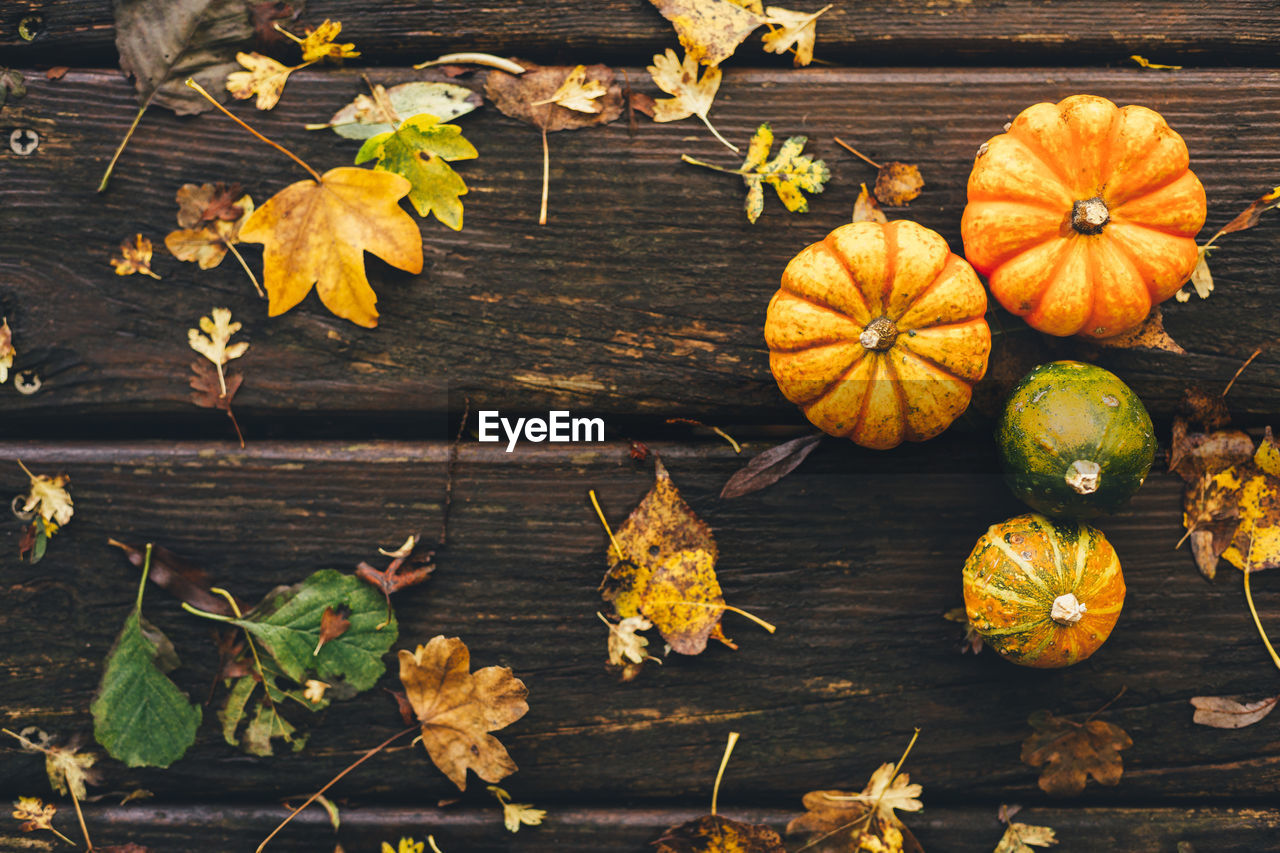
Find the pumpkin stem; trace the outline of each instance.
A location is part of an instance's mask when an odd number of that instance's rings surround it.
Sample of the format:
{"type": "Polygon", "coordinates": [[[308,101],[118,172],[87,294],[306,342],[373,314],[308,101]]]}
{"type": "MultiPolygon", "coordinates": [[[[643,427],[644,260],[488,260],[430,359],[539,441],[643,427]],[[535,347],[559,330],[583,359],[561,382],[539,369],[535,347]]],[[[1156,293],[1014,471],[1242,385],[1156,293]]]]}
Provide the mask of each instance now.
{"type": "Polygon", "coordinates": [[[1104,200],[1099,195],[1089,199],[1074,201],[1071,219],[1072,227],[1079,233],[1089,235],[1100,234],[1109,220],[1109,210],[1104,200]]]}
{"type": "Polygon", "coordinates": [[[1052,604],[1051,617],[1058,624],[1064,626],[1074,625],[1082,619],[1087,610],[1087,606],[1079,601],[1073,593],[1067,593],[1056,598],[1052,604]]]}
{"type": "Polygon", "coordinates": [[[1068,469],[1064,477],[1065,482],[1077,493],[1083,495],[1092,494],[1098,490],[1100,478],[1100,465],[1095,461],[1079,459],[1074,461],[1068,469]]]}
{"type": "Polygon", "coordinates": [[[898,332],[897,328],[893,321],[887,317],[883,316],[869,322],[860,335],[859,341],[866,349],[883,351],[888,350],[894,345],[898,332]]]}

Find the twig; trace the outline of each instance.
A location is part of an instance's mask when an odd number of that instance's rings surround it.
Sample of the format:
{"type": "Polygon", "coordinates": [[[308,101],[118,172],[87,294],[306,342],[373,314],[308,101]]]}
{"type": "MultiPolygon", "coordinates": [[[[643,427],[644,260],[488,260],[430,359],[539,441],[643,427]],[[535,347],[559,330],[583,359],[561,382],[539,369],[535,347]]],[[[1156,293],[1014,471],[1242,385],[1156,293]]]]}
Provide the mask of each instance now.
{"type": "Polygon", "coordinates": [[[541,136],[543,152],[543,177],[541,199],[541,206],[539,220],[539,225],[547,225],[549,185],[549,150],[547,136],[547,131],[544,126],[541,130],[541,136]]]}
{"type": "Polygon", "coordinates": [[[1252,353],[1237,370],[1222,392],[1221,396],[1224,397],[1229,393],[1235,382],[1243,372],[1262,352],[1266,345],[1265,344],[1255,349],[1252,353]]]}
{"type": "Polygon", "coordinates": [[[140,107],[125,135],[112,157],[100,181],[97,192],[105,191],[116,164],[135,131],[155,94],[154,91],[140,107]]]}
{"type": "Polygon", "coordinates": [[[837,137],[833,137],[834,141],[839,145],[878,170],[883,168],[882,166],[855,149],[844,141],[837,137]]]}
{"type": "Polygon", "coordinates": [[[594,490],[589,490],[589,496],[597,514],[608,535],[613,547],[617,553],[619,561],[625,561],[626,557],[615,537],[602,511],[594,490]]]}
{"type": "Polygon", "coordinates": [[[736,744],[740,736],[738,732],[729,732],[728,739],[714,783],[710,810],[710,814],[714,817],[717,813],[718,794],[722,779],[731,755],[736,744]]]}
{"type": "Polygon", "coordinates": [[[340,780],[364,762],[403,736],[418,730],[418,726],[413,726],[397,733],[366,753],[334,777],[300,806],[292,811],[260,844],[256,849],[254,853],[260,853],[275,836],[295,817],[340,780]]]}
{"type": "Polygon", "coordinates": [[[1094,719],[1123,696],[1127,690],[1127,685],[1122,685],[1120,691],[1111,699],[1105,703],[1086,718],[1084,722],[1086,724],[1094,719]]]}

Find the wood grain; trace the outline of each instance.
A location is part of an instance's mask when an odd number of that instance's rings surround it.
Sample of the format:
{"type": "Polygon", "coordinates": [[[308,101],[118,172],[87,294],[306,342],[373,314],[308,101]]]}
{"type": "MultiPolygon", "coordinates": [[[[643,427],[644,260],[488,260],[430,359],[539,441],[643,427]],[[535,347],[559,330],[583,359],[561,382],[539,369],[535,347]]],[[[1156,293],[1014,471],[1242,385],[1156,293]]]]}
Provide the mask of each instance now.
{"type": "MultiPolygon", "coordinates": [[[[1275,65],[1276,57],[1270,47],[1280,35],[1280,18],[1269,0],[1234,0],[1228,4],[1198,0],[1081,0],[1053,4],[996,0],[838,0],[819,21],[816,57],[827,62],[854,64],[956,64],[1127,63],[1130,53],[1144,54],[1156,62],[1184,64],[1275,65]]],[[[364,62],[409,64],[457,50],[482,50],[548,60],[573,54],[582,61],[641,62],[677,42],[671,27],[646,0],[603,0],[585,5],[574,0],[516,0],[502,4],[452,0],[367,0],[308,0],[304,23],[314,25],[327,17],[342,20],[345,34],[364,51],[364,62]]],[[[83,66],[114,62],[113,26],[109,0],[7,0],[0,15],[0,48],[17,63],[35,61],[83,66]],[[44,18],[41,33],[30,45],[17,38],[17,23],[33,13],[44,18]]],[[[741,48],[734,65],[781,65],[787,60],[762,53],[757,35],[741,48]]],[[[824,3],[794,2],[796,8],[816,10],[824,3]]]]}
{"type": "MultiPolygon", "coordinates": [[[[1270,695],[1272,666],[1251,623],[1234,569],[1210,585],[1174,545],[1179,537],[1180,480],[1154,475],[1128,509],[1100,524],[1121,556],[1129,591],[1124,613],[1109,643],[1089,661],[1065,671],[1024,671],[990,654],[960,655],[960,628],[941,614],[960,603],[960,565],[985,526],[1019,512],[983,449],[947,437],[892,457],[829,441],[792,476],[765,492],[728,502],[714,496],[742,460],[723,444],[659,446],[675,482],[715,532],[721,555],[718,570],[728,601],[779,625],[773,636],[730,614],[724,626],[741,650],[716,647],[695,658],[675,657],[622,686],[604,669],[605,632],[596,616],[607,541],[585,497],[593,487],[616,526],[653,482],[650,467],[630,461],[622,444],[507,453],[466,443],[460,458],[449,544],[433,580],[398,597],[402,648],[441,634],[463,637],[477,666],[508,664],[529,686],[531,712],[501,735],[521,769],[506,785],[519,798],[580,805],[703,803],[729,730],[744,733],[720,797],[723,803],[787,808],[814,787],[861,785],[876,766],[899,755],[915,726],[923,729],[908,766],[931,806],[1047,803],[1018,753],[1033,710],[1086,715],[1127,686],[1125,696],[1104,715],[1132,734],[1122,782],[1112,790],[1091,785],[1074,805],[1242,805],[1271,801],[1280,787],[1280,747],[1271,718],[1238,732],[1192,726],[1189,697],[1202,694],[1270,695]]],[[[220,583],[248,601],[324,566],[346,570],[413,531],[436,530],[446,447],[436,444],[261,443],[242,453],[224,444],[9,444],[0,445],[0,460],[20,458],[36,472],[65,471],[71,478],[77,514],[35,568],[16,561],[18,522],[6,525],[0,538],[0,580],[7,611],[0,623],[0,717],[8,728],[37,725],[63,736],[90,731],[88,708],[103,658],[133,601],[136,573],[105,540],[155,541],[200,561],[220,583]]],[[[331,709],[315,722],[307,750],[263,761],[223,744],[212,707],[189,755],[166,771],[128,770],[108,760],[103,790],[150,789],[165,802],[262,799],[312,789],[401,726],[393,700],[378,689],[331,709]]],[[[457,793],[416,748],[378,755],[334,792],[354,803],[419,806],[457,793]]],[[[216,660],[207,628],[153,588],[144,613],[173,639],[185,662],[175,677],[193,696],[205,696],[216,660]]],[[[38,757],[6,752],[5,794],[27,793],[44,785],[38,757]]],[[[1263,573],[1254,590],[1264,624],[1280,624],[1274,579],[1263,573]]],[[[26,486],[20,469],[0,463],[0,492],[17,493],[26,486]]],[[[473,779],[465,802],[484,805],[484,786],[473,779]]]]}
{"type": "MultiPolygon", "coordinates": [[[[167,423],[223,430],[222,418],[188,402],[186,328],[217,304],[232,307],[254,349],[240,363],[248,377],[237,403],[249,429],[270,430],[275,418],[353,415],[363,431],[415,424],[470,395],[475,405],[529,413],[554,405],[631,419],[683,415],[727,423],[802,423],[799,413],[775,390],[761,339],[764,308],[789,257],[847,219],[859,185],[875,173],[833,145],[838,133],[874,157],[918,161],[928,184],[913,206],[895,211],[942,232],[956,249],[966,176],[976,147],[1027,104],[1084,90],[1158,108],[1185,137],[1211,200],[1209,229],[1223,224],[1280,175],[1280,71],[1246,70],[1156,73],[1067,69],[874,71],[807,70],[728,72],[712,117],[730,138],[743,141],[764,118],[782,135],[802,133],[835,174],[808,216],[788,215],[773,198],[757,226],[742,216],[743,189],[734,178],[679,163],[682,151],[731,166],[736,160],[694,123],[655,125],[643,119],[632,137],[624,120],[602,129],[551,135],[551,223],[536,226],[542,153],[533,130],[487,107],[460,120],[482,155],[458,167],[471,187],[463,232],[422,223],[428,266],[415,278],[368,260],[383,315],[380,329],[366,331],[328,315],[313,296],[293,312],[271,321],[232,260],[207,273],[158,253],[155,267],[165,280],[116,276],[106,262],[122,239],[139,231],[157,242],[175,226],[173,194],[184,181],[237,180],[260,201],[302,173],[217,114],[179,120],[159,109],[148,114],[104,196],[93,193],[102,168],[136,109],[131,87],[113,71],[74,71],[54,83],[31,73],[31,94],[3,113],[5,126],[38,130],[43,140],[34,156],[4,153],[0,189],[0,308],[10,319],[23,367],[34,367],[46,380],[42,392],[26,398],[0,386],[1,433],[36,437],[82,416],[134,418],[131,436],[167,423]]],[[[1209,301],[1167,305],[1166,326],[1192,354],[1132,352],[1101,356],[1135,386],[1157,417],[1168,415],[1187,380],[1203,380],[1219,390],[1253,348],[1273,338],[1279,256],[1274,219],[1223,240],[1212,261],[1219,288],[1209,301]]],[[[326,117],[365,88],[355,71],[295,73],[277,110],[262,114],[238,104],[239,113],[322,169],[349,162],[355,146],[327,132],[306,132],[300,125],[326,117]]],[[[1280,357],[1268,350],[1236,382],[1231,405],[1256,420],[1274,411],[1280,385],[1280,357]]],[[[400,70],[373,73],[379,83],[424,75],[400,70]]],[[[1016,339],[1018,324],[1005,317],[1000,326],[1016,339]]],[[[644,90],[643,72],[631,68],[630,79],[644,90]]]]}
{"type": "MultiPolygon", "coordinates": [[[[490,808],[341,808],[342,829],[336,834],[322,811],[304,812],[267,849],[273,853],[327,853],[337,840],[351,853],[378,850],[384,840],[394,844],[404,836],[421,840],[432,833],[444,853],[504,853],[513,849],[528,853],[642,853],[667,828],[705,813],[690,808],[662,809],[552,807],[542,827],[522,828],[514,838],[501,827],[498,809],[490,802],[490,808]]],[[[1217,853],[1272,853],[1280,848],[1275,839],[1280,827],[1280,811],[1272,808],[1156,808],[1148,809],[1032,807],[1019,812],[1015,820],[1055,827],[1059,841],[1053,853],[1095,853],[1105,851],[1174,851],[1179,841],[1217,853]]],[[[203,840],[202,850],[251,851],[282,817],[285,811],[263,804],[255,806],[164,806],[90,807],[85,811],[96,843],[134,840],[161,851],[187,849],[194,837],[203,840]]],[[[1004,832],[992,809],[929,806],[927,798],[925,811],[903,817],[929,853],[989,853],[1004,832]]],[[[721,800],[721,812],[732,819],[771,824],[781,831],[795,811],[735,808],[721,800]]],[[[798,810],[798,798],[783,803],[798,810]]]]}

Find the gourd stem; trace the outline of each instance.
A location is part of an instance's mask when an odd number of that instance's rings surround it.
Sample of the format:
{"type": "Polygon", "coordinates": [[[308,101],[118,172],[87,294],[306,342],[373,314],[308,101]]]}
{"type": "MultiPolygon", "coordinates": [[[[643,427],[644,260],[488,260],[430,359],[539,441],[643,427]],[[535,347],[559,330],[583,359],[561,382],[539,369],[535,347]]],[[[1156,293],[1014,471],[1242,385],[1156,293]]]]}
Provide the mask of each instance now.
{"type": "Polygon", "coordinates": [[[898,335],[898,329],[892,320],[885,315],[869,322],[860,335],[859,342],[868,350],[886,351],[892,348],[898,335]]]}
{"type": "Polygon", "coordinates": [[[1078,600],[1074,593],[1069,592],[1057,597],[1052,604],[1051,617],[1054,622],[1061,626],[1068,627],[1079,622],[1088,610],[1087,606],[1078,600]]]}
{"type": "Polygon", "coordinates": [[[1100,465],[1096,462],[1091,460],[1077,459],[1069,467],[1064,477],[1065,482],[1077,493],[1083,495],[1091,494],[1097,491],[1100,485],[1100,465]]]}
{"type": "Polygon", "coordinates": [[[1074,230],[1081,234],[1092,235],[1100,234],[1109,220],[1109,210],[1104,200],[1099,196],[1088,199],[1074,201],[1071,218],[1071,223],[1074,230]]]}

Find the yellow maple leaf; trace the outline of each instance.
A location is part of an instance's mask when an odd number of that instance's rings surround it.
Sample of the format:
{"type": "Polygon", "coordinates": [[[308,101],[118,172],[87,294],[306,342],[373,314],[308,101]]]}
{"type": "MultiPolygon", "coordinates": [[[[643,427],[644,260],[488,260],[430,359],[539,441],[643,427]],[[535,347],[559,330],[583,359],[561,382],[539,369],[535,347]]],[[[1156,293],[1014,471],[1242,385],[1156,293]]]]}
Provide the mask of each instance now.
{"type": "Polygon", "coordinates": [[[6,318],[0,318],[0,384],[6,381],[17,354],[12,342],[12,333],[6,318]]]}
{"type": "Polygon", "coordinates": [[[209,316],[201,317],[198,329],[190,329],[188,334],[190,347],[205,357],[216,366],[224,366],[231,360],[241,357],[249,349],[249,343],[241,341],[230,345],[230,338],[242,328],[242,323],[231,321],[231,311],[226,308],[214,308],[209,316]]]}
{"type": "Polygon", "coordinates": [[[109,260],[117,275],[129,275],[140,273],[158,280],[162,278],[149,268],[153,252],[153,246],[150,240],[137,233],[132,243],[127,238],[122,242],[120,247],[121,257],[109,260]]]}
{"type": "Polygon", "coordinates": [[[336,59],[359,57],[360,53],[354,50],[354,43],[339,44],[335,42],[342,29],[342,23],[326,19],[321,25],[307,33],[304,39],[299,42],[301,47],[303,62],[308,64],[324,59],[336,59]]]}
{"type": "Polygon", "coordinates": [[[227,76],[226,87],[229,93],[237,99],[247,99],[256,95],[255,107],[260,110],[271,110],[278,102],[290,74],[302,66],[287,66],[274,59],[255,52],[251,53],[237,52],[236,59],[247,71],[233,72],[227,76]]]}
{"type": "Polygon", "coordinates": [[[744,7],[728,0],[650,0],[660,13],[671,22],[686,53],[704,65],[716,66],[729,57],[749,34],[764,23],[766,18],[754,9],[744,7]]]}
{"type": "Polygon", "coordinates": [[[424,843],[415,841],[411,838],[402,837],[399,841],[398,845],[395,849],[387,842],[382,843],[381,853],[424,853],[425,848],[424,843]]]}
{"type": "Polygon", "coordinates": [[[655,84],[661,89],[674,97],[667,99],[656,99],[653,104],[653,118],[655,122],[670,122],[697,115],[718,140],[736,152],[740,149],[724,139],[708,119],[708,114],[721,83],[722,73],[718,67],[709,67],[699,80],[699,65],[692,55],[686,54],[683,61],[679,60],[673,50],[669,48],[664,53],[653,56],[653,64],[647,68],[655,84]]]}
{"type": "Polygon", "coordinates": [[[412,184],[399,174],[340,166],[319,176],[319,180],[303,180],[284,188],[254,212],[240,230],[240,241],[264,244],[264,282],[269,298],[269,316],[279,316],[299,304],[315,286],[322,303],[336,315],[369,329],[377,325],[376,295],[367,279],[363,255],[366,250],[395,267],[417,275],[423,267],[422,238],[416,222],[398,204],[412,190],[412,184]]]}
{"type": "Polygon", "coordinates": [[[532,102],[531,107],[554,103],[562,107],[580,112],[595,114],[602,112],[604,106],[598,99],[607,93],[607,89],[601,81],[594,79],[586,81],[586,66],[579,64],[571,70],[564,81],[554,93],[545,99],[532,102]]]}
{"type": "Polygon", "coordinates": [[[763,35],[764,49],[768,52],[781,54],[794,47],[794,66],[806,66],[812,62],[816,35],[816,19],[830,9],[831,3],[814,13],[798,12],[778,7],[770,7],[766,9],[767,23],[779,27],[763,35]]]}

